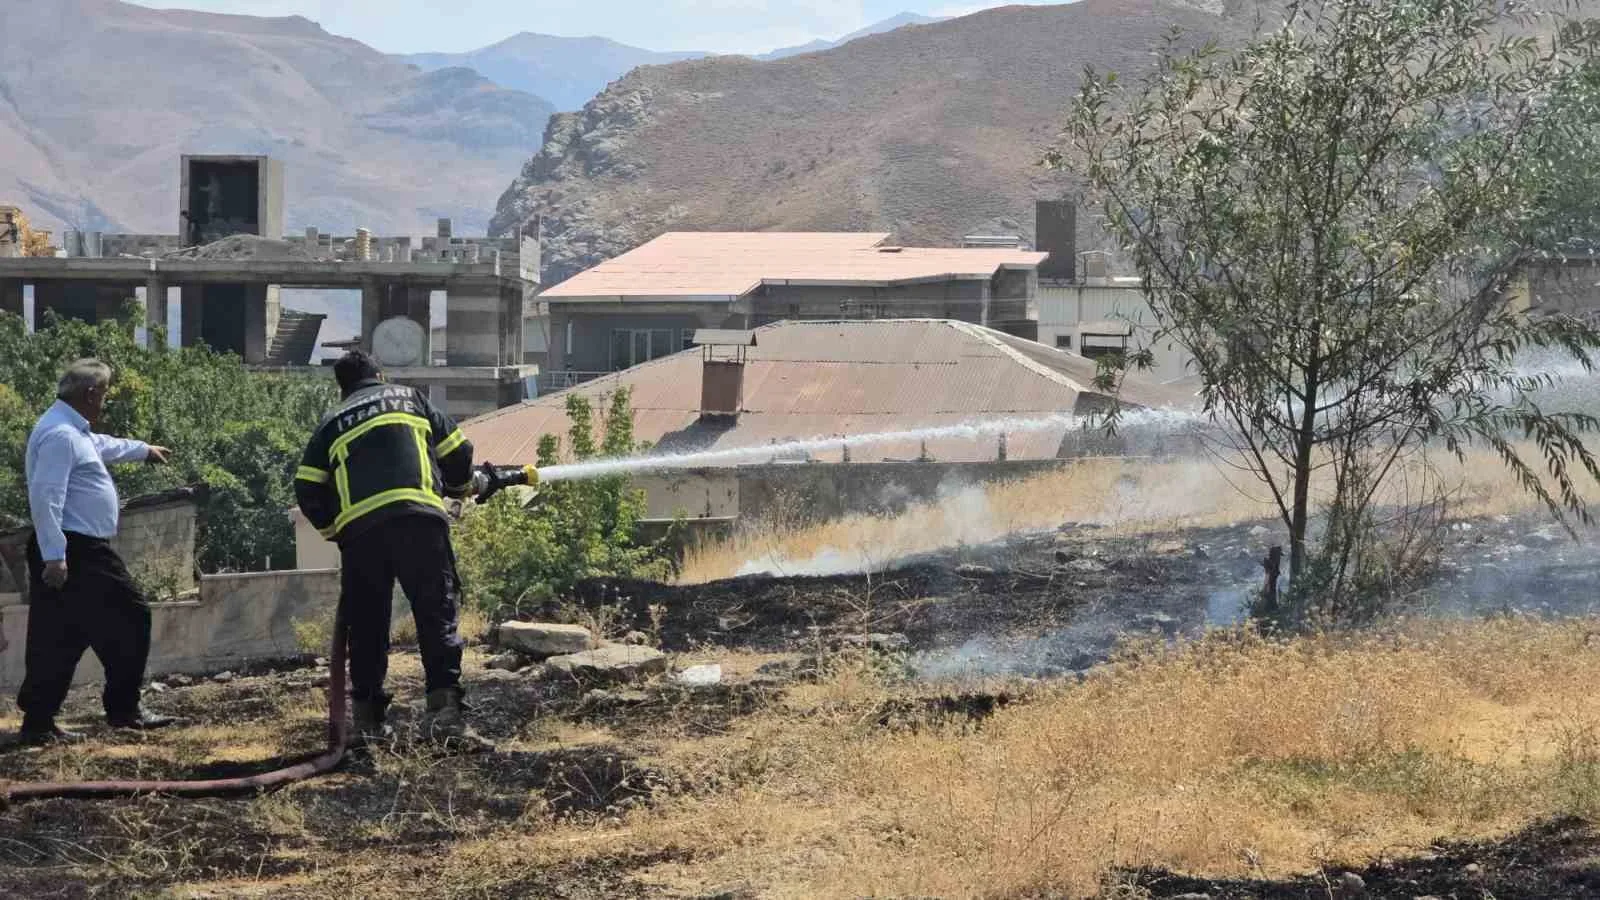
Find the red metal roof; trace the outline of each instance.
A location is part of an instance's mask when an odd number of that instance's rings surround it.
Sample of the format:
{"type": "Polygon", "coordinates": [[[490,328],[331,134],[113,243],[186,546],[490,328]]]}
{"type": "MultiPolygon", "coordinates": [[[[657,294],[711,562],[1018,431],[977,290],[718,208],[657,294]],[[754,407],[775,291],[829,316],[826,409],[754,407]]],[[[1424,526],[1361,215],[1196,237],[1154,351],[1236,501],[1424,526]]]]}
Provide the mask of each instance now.
{"type": "Polygon", "coordinates": [[[606,261],[542,292],[543,299],[571,301],[613,299],[623,297],[739,297],[764,284],[794,283],[884,286],[934,280],[989,279],[1005,267],[1035,268],[1047,254],[1009,249],[883,247],[885,233],[771,232],[670,232],[618,257],[606,261]]]}
{"type": "MultiPolygon", "coordinates": [[[[574,392],[598,401],[623,386],[630,388],[636,439],[667,447],[689,441],[695,449],[727,449],[833,436],[845,437],[1001,420],[1064,416],[1079,412],[1079,397],[1094,395],[1095,362],[976,325],[945,320],[880,320],[828,322],[784,322],[758,329],[758,345],[749,348],[745,374],[743,411],[730,429],[685,433],[700,419],[701,351],[685,351],[554,394],[476,418],[462,425],[479,458],[501,464],[532,463],[541,434],[566,434],[565,399],[574,392]]],[[[1131,375],[1119,394],[1125,403],[1151,408],[1190,408],[1193,396],[1131,375]]],[[[1068,424],[1053,428],[1007,432],[1007,455],[1018,459],[1055,457],[1068,424]]],[[[942,437],[928,442],[929,453],[941,460],[994,459],[997,435],[942,437]]],[[[852,460],[914,459],[922,449],[919,440],[875,443],[852,450],[852,460]]],[[[813,452],[814,458],[838,460],[837,448],[813,452]]]]}

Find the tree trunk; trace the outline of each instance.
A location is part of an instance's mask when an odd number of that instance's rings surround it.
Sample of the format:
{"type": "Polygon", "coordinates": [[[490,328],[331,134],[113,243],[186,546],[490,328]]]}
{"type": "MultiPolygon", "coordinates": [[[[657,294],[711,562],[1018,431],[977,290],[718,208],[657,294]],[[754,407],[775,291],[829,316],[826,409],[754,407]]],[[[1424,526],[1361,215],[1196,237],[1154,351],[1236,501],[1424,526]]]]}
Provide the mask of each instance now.
{"type": "Polygon", "coordinates": [[[1296,455],[1293,475],[1294,491],[1290,528],[1290,556],[1289,579],[1292,586],[1304,569],[1307,555],[1306,536],[1309,520],[1309,489],[1312,471],[1316,415],[1321,362],[1320,322],[1314,321],[1309,326],[1310,333],[1303,405],[1296,441],[1296,455]]]}

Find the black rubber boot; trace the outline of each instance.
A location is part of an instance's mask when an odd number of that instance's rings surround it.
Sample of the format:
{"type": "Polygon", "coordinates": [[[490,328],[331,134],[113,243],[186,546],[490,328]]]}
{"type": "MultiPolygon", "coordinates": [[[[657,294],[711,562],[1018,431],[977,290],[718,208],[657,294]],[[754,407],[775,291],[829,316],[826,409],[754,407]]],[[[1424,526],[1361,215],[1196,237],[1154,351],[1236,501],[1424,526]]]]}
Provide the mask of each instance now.
{"type": "Polygon", "coordinates": [[[58,744],[71,744],[83,742],[87,737],[82,733],[70,731],[52,723],[42,725],[27,723],[18,734],[17,744],[21,746],[44,746],[58,744]]]}
{"type": "Polygon", "coordinates": [[[387,722],[387,713],[388,703],[384,701],[367,701],[357,700],[352,702],[353,720],[353,729],[350,742],[352,746],[362,746],[369,743],[388,741],[394,734],[387,722]]]}
{"type": "Polygon", "coordinates": [[[488,752],[494,749],[493,743],[478,735],[465,721],[462,705],[462,691],[458,688],[441,688],[428,693],[426,701],[428,711],[423,724],[424,738],[442,744],[446,749],[464,752],[488,752]]]}

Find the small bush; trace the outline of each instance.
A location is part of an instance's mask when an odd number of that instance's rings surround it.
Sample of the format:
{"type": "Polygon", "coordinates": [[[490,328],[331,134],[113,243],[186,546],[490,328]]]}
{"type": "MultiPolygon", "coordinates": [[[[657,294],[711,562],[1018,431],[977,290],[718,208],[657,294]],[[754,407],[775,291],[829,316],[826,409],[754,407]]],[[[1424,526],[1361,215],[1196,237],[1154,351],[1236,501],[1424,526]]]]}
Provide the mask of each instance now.
{"type": "MultiPolygon", "coordinates": [[[[467,603],[497,622],[552,601],[583,579],[598,577],[668,577],[673,568],[660,543],[640,546],[635,543],[635,527],[645,511],[644,492],[632,487],[624,475],[544,484],[533,502],[525,507],[508,491],[464,515],[456,537],[467,603]]],[[[632,415],[626,390],[612,395],[607,415],[599,425],[602,440],[597,444],[593,409],[587,398],[576,395],[568,397],[569,451],[566,458],[575,461],[627,455],[640,449],[632,437],[632,415]]],[[[563,460],[558,438],[547,434],[539,444],[538,463],[542,469],[563,460]]]]}

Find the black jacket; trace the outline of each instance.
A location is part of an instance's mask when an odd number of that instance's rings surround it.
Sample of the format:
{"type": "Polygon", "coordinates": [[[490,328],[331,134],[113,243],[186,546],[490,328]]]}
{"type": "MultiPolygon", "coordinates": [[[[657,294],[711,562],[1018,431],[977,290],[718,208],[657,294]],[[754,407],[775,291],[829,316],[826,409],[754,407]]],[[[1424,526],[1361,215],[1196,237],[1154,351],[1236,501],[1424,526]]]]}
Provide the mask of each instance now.
{"type": "Polygon", "coordinates": [[[363,383],[324,419],[308,443],[294,482],[298,507],[325,538],[342,542],[387,519],[408,514],[434,515],[447,519],[443,497],[463,497],[470,489],[473,448],[457,427],[416,389],[374,381],[363,383]]]}

